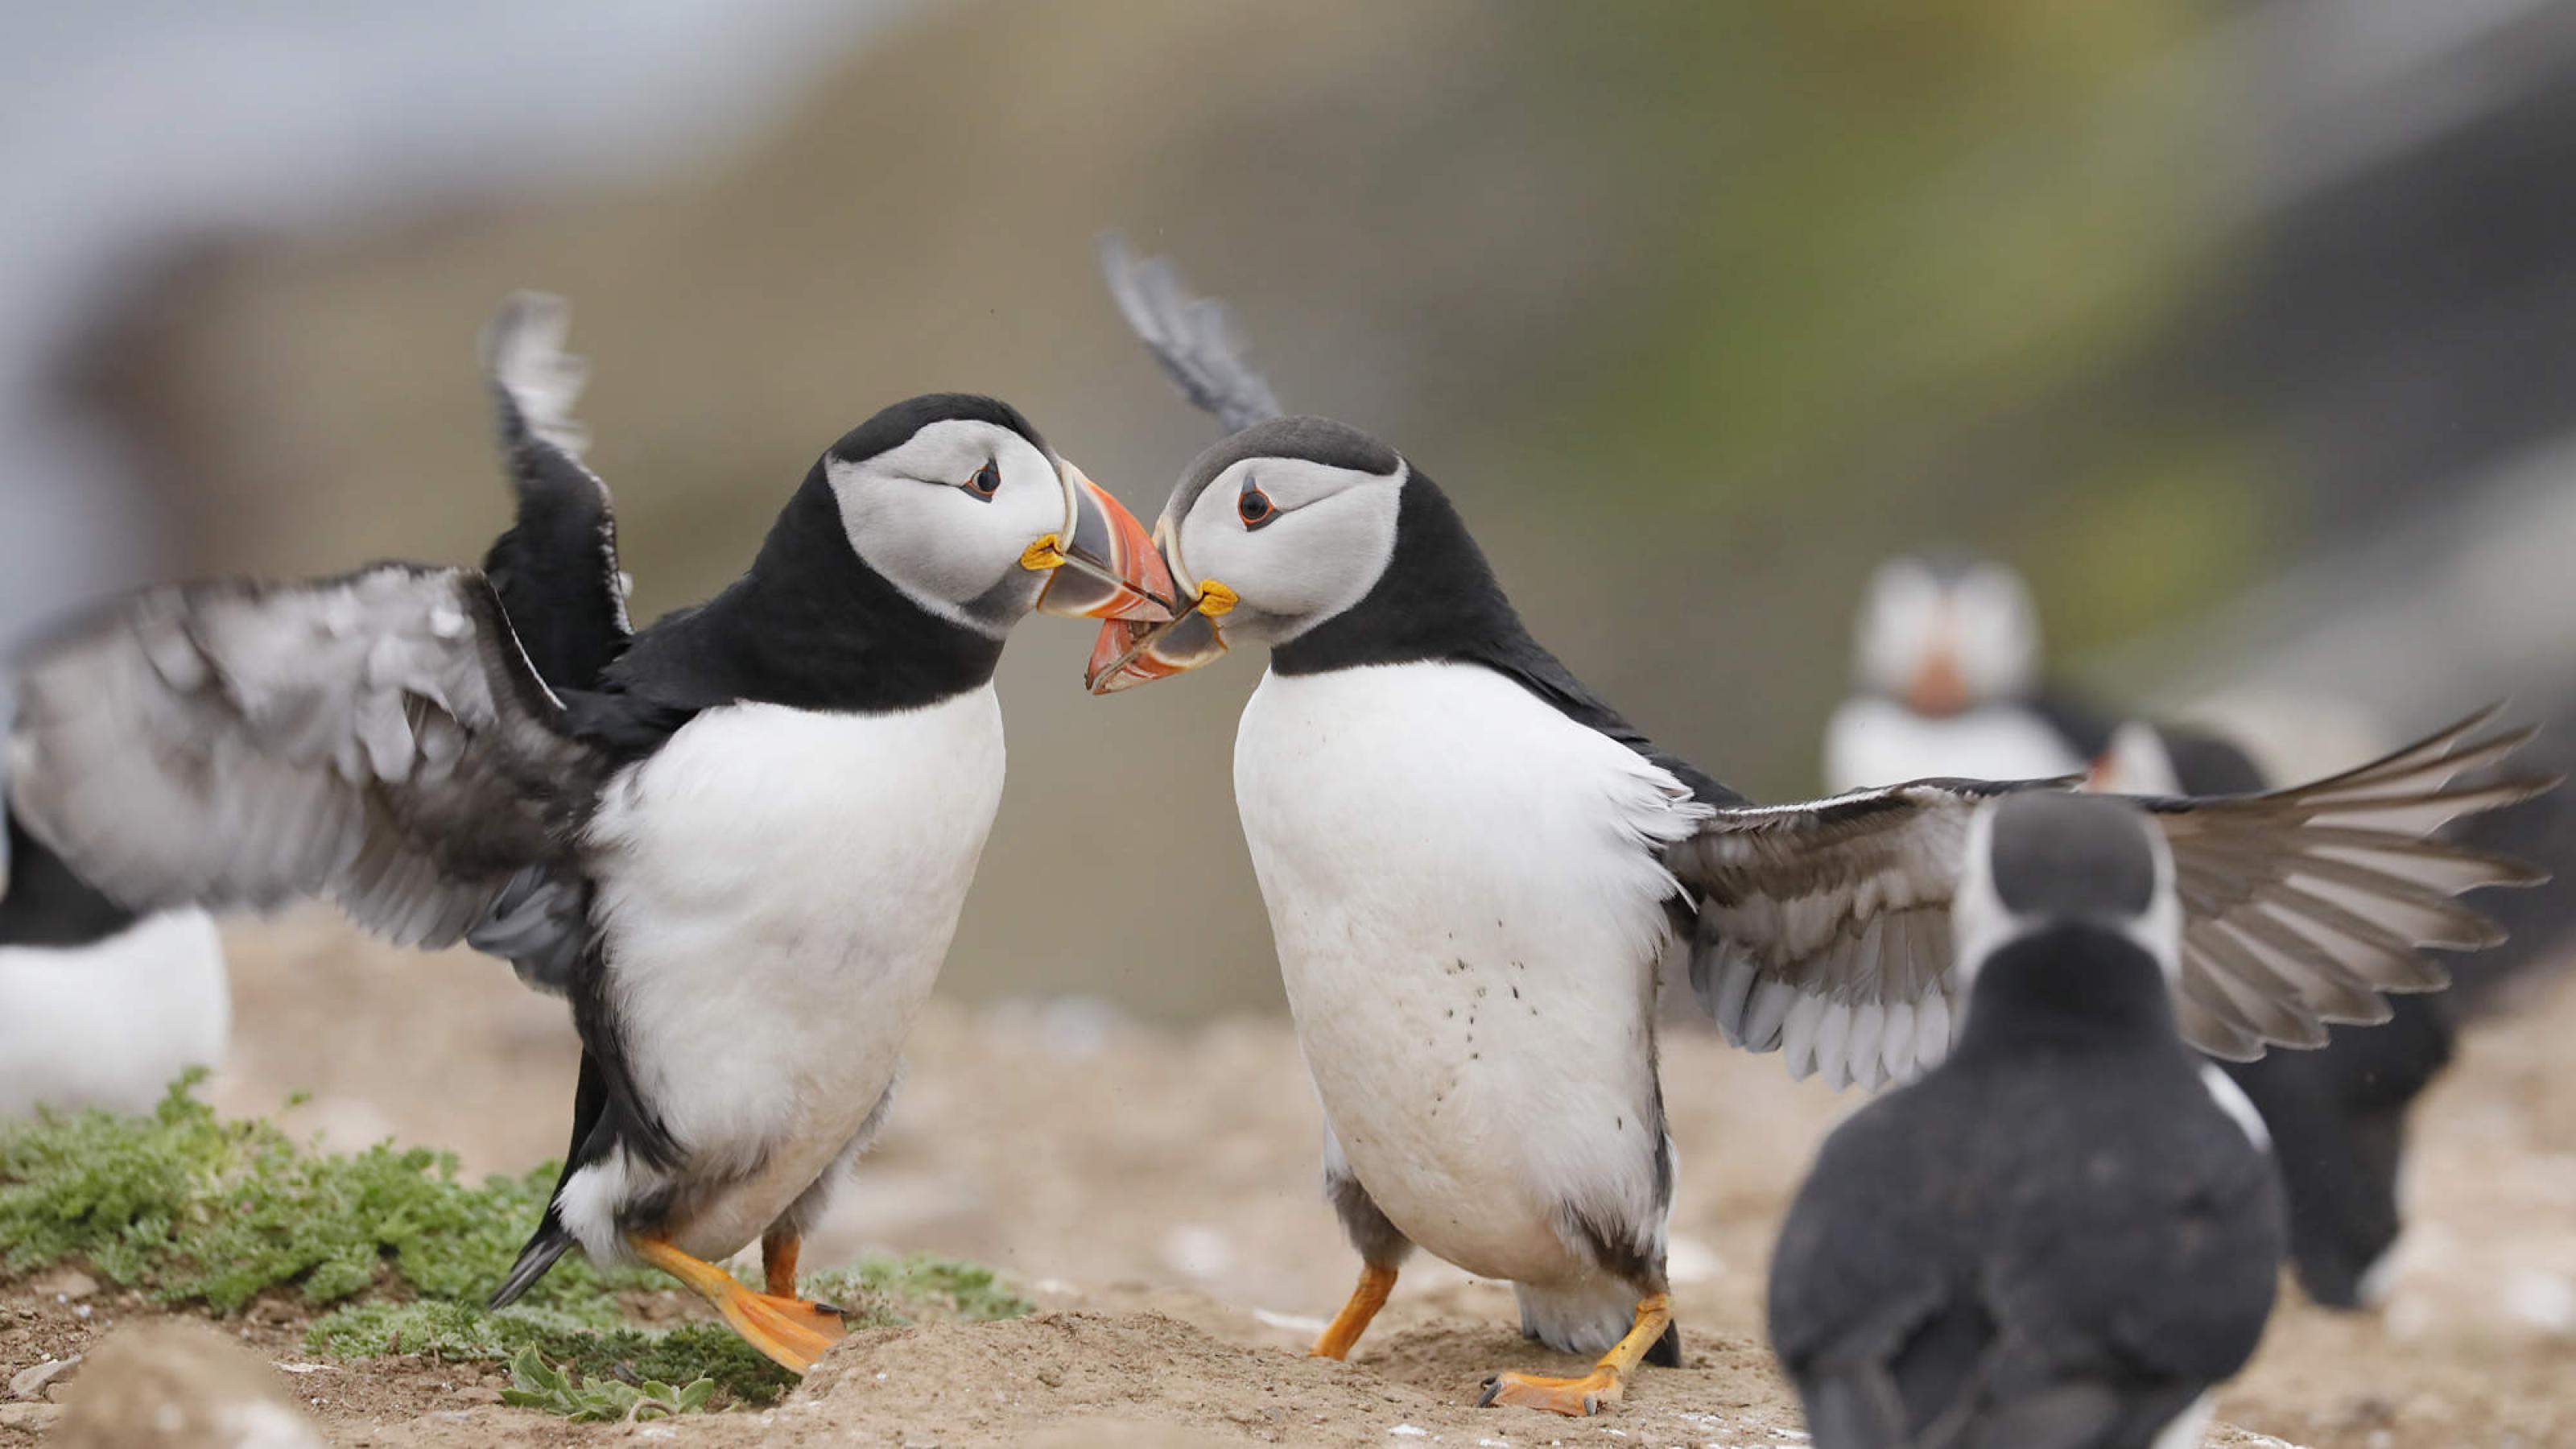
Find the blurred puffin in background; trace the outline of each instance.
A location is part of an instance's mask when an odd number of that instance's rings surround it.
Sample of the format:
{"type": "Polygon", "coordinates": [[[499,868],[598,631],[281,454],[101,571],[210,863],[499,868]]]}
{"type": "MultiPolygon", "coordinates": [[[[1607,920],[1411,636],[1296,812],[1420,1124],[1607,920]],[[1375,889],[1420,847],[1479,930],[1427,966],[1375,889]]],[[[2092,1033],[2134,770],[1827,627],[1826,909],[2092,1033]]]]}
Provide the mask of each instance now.
{"type": "Polygon", "coordinates": [[[85,888],[12,820],[6,847],[0,847],[0,900],[20,896],[28,908],[10,913],[0,934],[0,1118],[28,1115],[40,1107],[145,1113],[188,1068],[219,1068],[226,1059],[231,1013],[225,954],[214,920],[199,910],[135,913],[85,888]]]}
{"type": "Polygon", "coordinates": [[[2082,772],[2110,738],[2107,725],[2042,684],[2042,628],[2031,592],[2018,572],[1993,559],[1955,552],[1893,556],[1875,570],[1865,591],[1854,634],[1853,693],[1832,713],[1823,742],[1825,789],[1837,792],[1941,775],[1988,779],[2048,778],[2082,772]]]}
{"type": "MultiPolygon", "coordinates": [[[[513,1302],[575,1245],[599,1261],[643,1260],[680,1280],[774,1361],[802,1372],[843,1332],[838,1310],[796,1296],[801,1236],[885,1118],[907,1034],[941,966],[1003,790],[1004,748],[993,673],[1011,628],[1034,611],[1101,620],[1169,618],[1171,585],[1143,527],[1002,401],[930,393],[884,409],[820,453],[743,576],[708,602],[630,630],[607,487],[583,465],[568,409],[583,373],[560,349],[568,319],[559,302],[525,296],[503,313],[486,343],[519,515],[481,569],[391,563],[298,584],[206,583],[149,589],[112,602],[38,647],[23,666],[9,754],[7,813],[80,890],[134,912],[185,906],[258,909],[318,897],[395,944],[435,947],[465,940],[569,997],[583,1052],[566,1163],[542,1220],[492,1303],[513,1302]],[[717,1260],[760,1243],[768,1292],[745,1289],[717,1260]]],[[[15,890],[0,902],[0,929],[46,914],[46,901],[15,890]]]]}

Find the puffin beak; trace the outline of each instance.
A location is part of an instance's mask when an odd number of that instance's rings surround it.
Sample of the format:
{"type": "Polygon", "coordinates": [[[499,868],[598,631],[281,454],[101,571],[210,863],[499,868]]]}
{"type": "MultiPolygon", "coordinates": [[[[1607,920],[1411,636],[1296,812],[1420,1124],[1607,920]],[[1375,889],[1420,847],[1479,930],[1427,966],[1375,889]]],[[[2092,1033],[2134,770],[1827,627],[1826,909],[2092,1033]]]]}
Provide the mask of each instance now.
{"type": "Polygon", "coordinates": [[[1086,670],[1086,687],[1093,695],[1103,695],[1168,678],[1211,663],[1227,651],[1219,619],[1237,603],[1234,592],[1214,579],[1204,580],[1167,622],[1145,623],[1116,619],[1104,623],[1086,670]]]}
{"type": "Polygon", "coordinates": [[[1068,461],[1059,465],[1067,497],[1067,527],[1063,533],[1043,536],[1022,555],[1024,568],[1052,571],[1036,605],[1041,612],[1061,616],[1150,623],[1172,620],[1178,592],[1162,556],[1146,529],[1125,507],[1068,461]]]}
{"type": "Polygon", "coordinates": [[[1905,703],[1914,713],[1932,717],[1943,717],[1960,713],[1968,704],[1967,687],[1954,642],[1945,628],[1933,643],[1928,655],[1908,686],[1905,703]]]}

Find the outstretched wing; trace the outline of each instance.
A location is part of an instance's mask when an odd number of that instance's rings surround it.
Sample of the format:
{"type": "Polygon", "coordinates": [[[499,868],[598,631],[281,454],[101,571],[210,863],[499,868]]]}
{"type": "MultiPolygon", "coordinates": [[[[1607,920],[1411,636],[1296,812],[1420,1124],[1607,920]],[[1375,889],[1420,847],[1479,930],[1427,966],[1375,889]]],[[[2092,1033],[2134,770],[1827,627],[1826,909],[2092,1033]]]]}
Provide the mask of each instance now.
{"type": "Polygon", "coordinates": [[[570,415],[588,375],[584,362],[562,351],[570,326],[569,307],[554,296],[524,291],[512,297],[486,331],[482,349],[495,400],[500,444],[516,497],[517,518],[486,555],[484,568],[536,673],[553,689],[588,688],[627,647],[631,634],[611,496],[606,484],[580,461],[588,434],[570,415]]]}
{"type": "Polygon", "coordinates": [[[1135,259],[1115,233],[1102,236],[1099,253],[1106,282],[1127,321],[1191,404],[1215,416],[1228,431],[1237,431],[1285,414],[1267,380],[1245,361],[1243,343],[1229,310],[1220,302],[1191,295],[1168,258],[1135,259]]]}
{"type": "Polygon", "coordinates": [[[565,859],[570,823],[598,767],[591,752],[555,729],[556,702],[528,666],[492,589],[475,570],[384,564],[335,580],[279,588],[226,583],[161,588],[132,595],[37,651],[20,676],[8,771],[9,811],[94,888],[128,909],[268,909],[307,895],[335,902],[365,929],[402,945],[441,946],[462,938],[521,871],[565,859]]]}
{"type": "MultiPolygon", "coordinates": [[[[2436,989],[2446,977],[2420,950],[2490,946],[2502,932],[2453,898],[2475,887],[2534,884],[2540,872],[2433,837],[2447,821],[2527,799],[2555,782],[2531,778],[2455,787],[2454,777],[2496,762],[2529,737],[2525,730],[2472,742],[2482,714],[2362,768],[2296,788],[2232,798],[2140,800],[2169,842],[2186,921],[2177,1021],[2190,1044],[2219,1057],[2251,1059],[2268,1044],[2321,1045],[2328,1022],[2385,1020],[2384,992],[2436,989]]],[[[1695,989],[1730,1041],[1755,1051],[1782,1050],[1794,1075],[1820,1071],[1837,1084],[1911,1078],[1946,1055],[1958,1016],[1948,916],[1970,818],[1982,800],[2017,789],[2070,787],[2072,781],[1999,783],[1931,780],[1788,806],[1719,809],[1694,837],[1667,850],[1670,868],[1698,900],[1690,966],[1695,989]]]]}

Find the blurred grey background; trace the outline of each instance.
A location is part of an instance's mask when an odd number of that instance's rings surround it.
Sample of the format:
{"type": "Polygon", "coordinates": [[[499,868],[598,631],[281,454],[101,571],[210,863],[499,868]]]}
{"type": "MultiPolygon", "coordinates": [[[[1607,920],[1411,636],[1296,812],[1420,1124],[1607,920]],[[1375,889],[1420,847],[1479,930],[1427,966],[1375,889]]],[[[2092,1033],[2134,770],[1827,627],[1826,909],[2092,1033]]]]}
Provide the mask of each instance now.
{"type": "MultiPolygon", "coordinates": [[[[174,573],[320,574],[380,556],[472,560],[506,520],[473,339],[506,292],[535,285],[573,299],[596,465],[616,490],[640,616],[694,600],[731,577],[821,447],[884,403],[935,387],[997,392],[1145,516],[1210,433],[1128,338],[1093,274],[1093,236],[1113,226],[1233,303],[1283,399],[1386,435],[1457,498],[1540,636],[1662,742],[1760,797],[1813,793],[1817,728],[1843,688],[1852,601],[1884,553],[1947,543],[1997,552],[2031,576],[2060,662],[2106,700],[2350,702],[2386,731],[2425,727],[2501,694],[2542,715],[2576,696],[2576,102],[2576,6],[2522,1],[1664,3],[750,0],[360,7],[284,1],[227,13],[191,4],[0,7],[0,629],[19,631],[86,594],[174,573]]],[[[1036,620],[1005,662],[1012,786],[945,980],[966,997],[1080,992],[1173,1019],[1278,1001],[1269,943],[1229,800],[1231,724],[1258,660],[1103,701],[1078,689],[1086,632],[1036,620]],[[1077,832],[1107,826],[1126,847],[1069,851],[1077,832]]]]}

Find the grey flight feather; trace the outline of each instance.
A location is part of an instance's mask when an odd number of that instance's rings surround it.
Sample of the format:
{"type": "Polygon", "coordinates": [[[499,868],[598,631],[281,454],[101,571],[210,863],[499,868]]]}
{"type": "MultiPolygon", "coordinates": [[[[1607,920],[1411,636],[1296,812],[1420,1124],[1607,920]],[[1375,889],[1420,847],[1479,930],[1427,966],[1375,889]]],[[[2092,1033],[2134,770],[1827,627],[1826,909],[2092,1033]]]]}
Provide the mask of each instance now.
{"type": "Polygon", "coordinates": [[[11,745],[14,810],[90,884],[130,909],[270,909],[305,896],[333,901],[364,928],[397,944],[434,947],[461,940],[523,870],[564,860],[568,826],[599,766],[591,752],[554,728],[555,701],[533,675],[487,581],[473,570],[384,564],[334,580],[284,587],[223,583],[152,589],[129,596],[36,652],[24,669],[11,745]]]}
{"type": "Polygon", "coordinates": [[[1100,258],[1105,280],[1125,319],[1191,404],[1213,415],[1230,433],[1285,415],[1267,380],[1245,361],[1243,342],[1229,310],[1215,299],[1192,296],[1168,258],[1135,259],[1117,233],[1101,237],[1100,258]]]}
{"type": "MultiPolygon", "coordinates": [[[[2211,1056],[2246,1061],[2269,1045],[2321,1046],[2327,1023],[2385,1021],[2384,993],[2438,989],[2448,978],[2422,951],[2495,945],[2501,930],[2455,897],[2479,887],[2532,885],[2546,877],[2534,868],[2456,845],[2435,834],[2450,821],[2530,799],[2558,783],[2545,777],[2453,783],[2506,757],[2530,731],[2473,738],[2490,710],[2351,772],[2260,795],[2139,800],[2169,844],[2186,925],[2176,1010],[2185,1039],[2211,1056]]],[[[1759,1052],[1788,1047],[1792,1071],[1871,1081],[1874,1074],[1832,1057],[1843,1030],[1888,1044],[1887,1074],[1905,1079],[1937,1062],[1947,1042],[1929,1043],[1907,1063],[1888,1017],[1922,1012],[1957,1023],[1948,919],[1968,824],[1979,804],[2001,792],[2072,787],[2072,781],[1994,783],[1935,779],[1786,806],[1720,808],[1694,836],[1669,848],[1666,863],[1698,903],[1690,971],[1701,1000],[1733,1042],[1759,1052]]]]}

